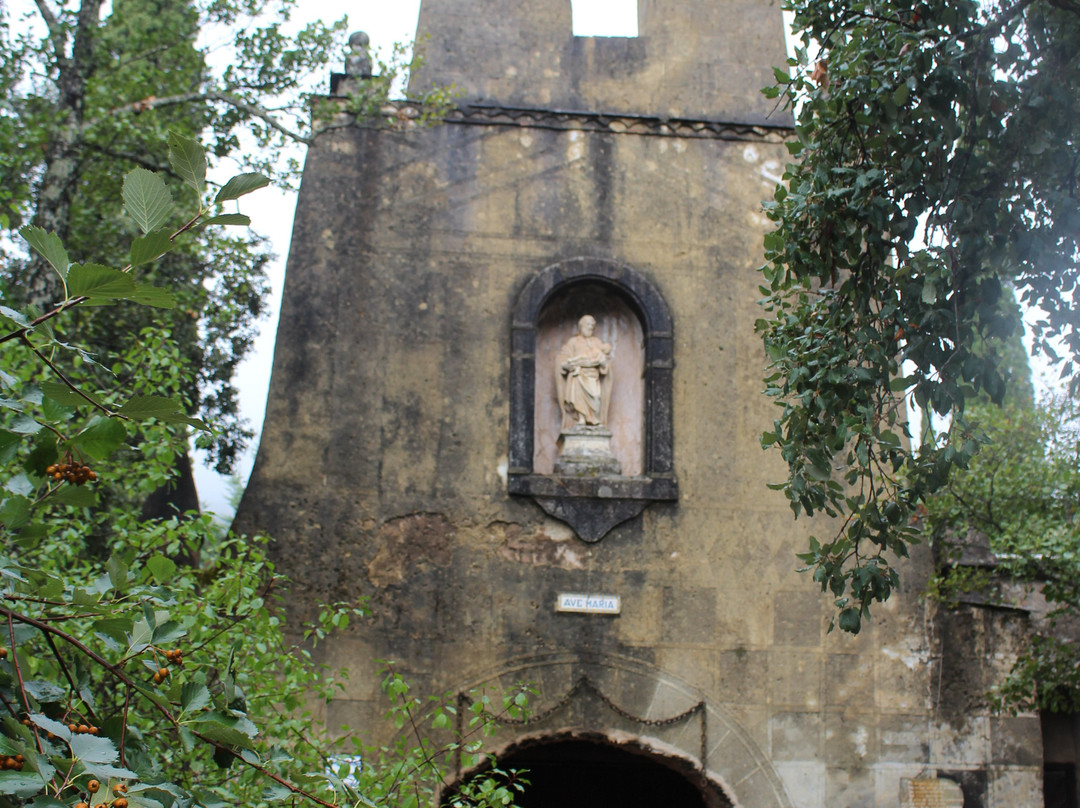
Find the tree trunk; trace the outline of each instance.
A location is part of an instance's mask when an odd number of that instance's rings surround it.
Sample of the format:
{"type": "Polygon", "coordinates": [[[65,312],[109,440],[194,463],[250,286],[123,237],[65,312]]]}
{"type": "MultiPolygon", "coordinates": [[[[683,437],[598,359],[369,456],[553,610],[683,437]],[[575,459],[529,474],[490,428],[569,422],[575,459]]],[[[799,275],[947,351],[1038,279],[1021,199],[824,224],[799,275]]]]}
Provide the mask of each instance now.
{"type": "MultiPolygon", "coordinates": [[[[84,105],[88,80],[93,73],[96,61],[95,45],[103,0],[83,0],[79,10],[71,54],[66,53],[67,38],[44,0],[37,0],[38,7],[49,28],[57,68],[58,112],[63,121],[54,137],[46,147],[45,170],[32,223],[66,240],[69,228],[71,200],[79,179],[81,155],[84,144],[84,105]]],[[[21,285],[25,303],[45,308],[58,301],[62,288],[58,277],[45,260],[36,255],[28,266],[26,277],[21,285]]]]}

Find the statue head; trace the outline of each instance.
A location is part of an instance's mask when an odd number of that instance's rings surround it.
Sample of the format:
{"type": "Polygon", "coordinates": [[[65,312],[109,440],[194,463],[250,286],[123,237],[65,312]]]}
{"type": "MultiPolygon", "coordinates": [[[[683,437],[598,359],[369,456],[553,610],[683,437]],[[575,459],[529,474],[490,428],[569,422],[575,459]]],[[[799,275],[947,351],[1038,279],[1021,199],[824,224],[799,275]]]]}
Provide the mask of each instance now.
{"type": "Polygon", "coordinates": [[[596,324],[595,318],[590,315],[583,315],[578,322],[578,331],[582,336],[591,337],[594,332],[596,324]]]}
{"type": "Polygon", "coordinates": [[[345,75],[351,78],[366,79],[372,77],[372,60],[368,48],[370,41],[368,34],[362,31],[356,31],[350,35],[348,42],[350,49],[345,61],[345,75]]]}

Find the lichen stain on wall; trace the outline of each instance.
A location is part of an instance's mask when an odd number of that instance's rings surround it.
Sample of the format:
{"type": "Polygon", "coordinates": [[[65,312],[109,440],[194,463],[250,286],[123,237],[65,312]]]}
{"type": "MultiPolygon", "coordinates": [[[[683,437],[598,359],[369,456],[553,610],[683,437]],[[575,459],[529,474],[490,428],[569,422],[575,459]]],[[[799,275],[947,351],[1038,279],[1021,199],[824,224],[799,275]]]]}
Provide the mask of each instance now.
{"type": "Polygon", "coordinates": [[[575,542],[571,531],[563,526],[554,524],[543,526],[531,533],[526,533],[520,524],[496,520],[488,525],[488,532],[494,540],[499,542],[498,556],[510,561],[538,566],[552,566],[567,569],[579,570],[584,568],[581,545],[575,542]]]}

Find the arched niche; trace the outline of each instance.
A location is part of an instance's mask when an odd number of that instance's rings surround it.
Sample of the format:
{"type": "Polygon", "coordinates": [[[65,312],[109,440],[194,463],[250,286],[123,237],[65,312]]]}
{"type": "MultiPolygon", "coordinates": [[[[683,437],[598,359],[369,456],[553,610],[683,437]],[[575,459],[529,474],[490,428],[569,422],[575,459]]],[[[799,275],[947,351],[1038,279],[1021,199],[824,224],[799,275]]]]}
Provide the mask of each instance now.
{"type": "Polygon", "coordinates": [[[549,297],[539,315],[536,329],[533,468],[536,473],[550,475],[554,472],[563,417],[557,392],[559,373],[557,357],[560,350],[575,333],[582,315],[590,315],[596,318],[596,336],[613,347],[610,359],[610,395],[606,422],[612,433],[611,449],[620,463],[622,476],[640,477],[644,468],[644,331],[640,317],[617,287],[588,280],[564,284],[549,297]]]}
{"type": "Polygon", "coordinates": [[[598,541],[614,526],[639,514],[651,501],[676,501],[678,494],[673,462],[672,402],[673,342],[669,309],[656,287],[644,276],[623,264],[603,259],[575,258],[547,267],[528,280],[518,297],[512,320],[508,492],[531,497],[548,513],[568,523],[583,541],[598,541]],[[553,393],[556,372],[554,354],[568,338],[582,314],[596,315],[599,337],[614,344],[611,410],[613,449],[622,464],[622,475],[560,476],[553,471],[558,409],[553,393]]]}

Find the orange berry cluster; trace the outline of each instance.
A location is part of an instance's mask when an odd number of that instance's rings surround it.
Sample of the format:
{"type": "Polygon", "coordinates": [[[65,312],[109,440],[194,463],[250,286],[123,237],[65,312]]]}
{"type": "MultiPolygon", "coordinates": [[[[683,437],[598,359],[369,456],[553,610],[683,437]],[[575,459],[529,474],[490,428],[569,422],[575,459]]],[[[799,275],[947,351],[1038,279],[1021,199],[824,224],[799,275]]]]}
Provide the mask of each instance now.
{"type": "Polygon", "coordinates": [[[62,480],[77,485],[82,485],[88,482],[96,481],[97,475],[89,466],[73,459],[70,463],[53,464],[47,467],[46,474],[58,482],[62,480]]]}
{"type": "MultiPolygon", "coordinates": [[[[111,803],[107,802],[103,802],[99,804],[99,808],[104,805],[107,808],[128,808],[129,803],[126,797],[124,796],[127,792],[127,785],[121,782],[112,786],[112,792],[115,797],[111,803]]],[[[101,784],[97,779],[91,779],[86,786],[86,790],[91,794],[95,794],[100,790],[101,784]]],[[[74,808],[89,808],[86,802],[80,802],[75,804],[74,808]]]]}
{"type": "Polygon", "coordinates": [[[99,727],[82,724],[77,724],[72,723],[68,725],[68,729],[74,734],[92,734],[96,735],[99,731],[99,727]]]}
{"type": "MultiPolygon", "coordinates": [[[[183,655],[181,649],[174,649],[163,652],[167,663],[179,666],[183,666],[183,655]]],[[[160,667],[153,677],[154,684],[161,684],[169,675],[170,671],[168,667],[160,667]]]]}
{"type": "Polygon", "coordinates": [[[0,757],[0,769],[9,770],[22,771],[25,759],[22,753],[14,756],[6,756],[0,757]]]}

